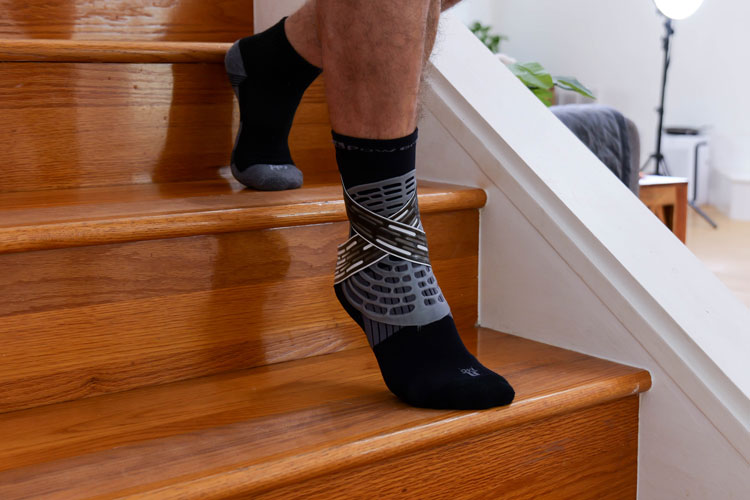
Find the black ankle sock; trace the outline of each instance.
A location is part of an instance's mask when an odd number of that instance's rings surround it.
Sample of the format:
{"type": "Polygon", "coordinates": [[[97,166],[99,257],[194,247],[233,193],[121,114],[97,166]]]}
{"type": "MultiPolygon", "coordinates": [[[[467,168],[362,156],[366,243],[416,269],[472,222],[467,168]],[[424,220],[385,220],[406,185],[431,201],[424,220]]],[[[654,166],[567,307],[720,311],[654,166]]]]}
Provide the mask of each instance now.
{"type": "Polygon", "coordinates": [[[288,145],[288,137],[296,110],[305,91],[322,70],[309,63],[296,52],[286,37],[284,25],[285,18],[264,32],[238,40],[228,52],[225,61],[227,72],[239,101],[241,123],[232,154],[232,172],[243,184],[259,189],[277,190],[299,187],[302,182],[302,175],[293,162],[288,145]]]}
{"type": "Polygon", "coordinates": [[[337,161],[342,178],[352,230],[350,239],[341,245],[337,263],[335,292],[343,307],[365,332],[379,364],[386,385],[397,397],[414,406],[443,409],[481,409],[510,404],[515,393],[504,378],[484,367],[463,345],[446,302],[429,265],[416,203],[415,155],[417,130],[408,136],[390,140],[360,139],[333,133],[337,161]],[[381,228],[367,224],[374,219],[380,219],[381,228]]]}

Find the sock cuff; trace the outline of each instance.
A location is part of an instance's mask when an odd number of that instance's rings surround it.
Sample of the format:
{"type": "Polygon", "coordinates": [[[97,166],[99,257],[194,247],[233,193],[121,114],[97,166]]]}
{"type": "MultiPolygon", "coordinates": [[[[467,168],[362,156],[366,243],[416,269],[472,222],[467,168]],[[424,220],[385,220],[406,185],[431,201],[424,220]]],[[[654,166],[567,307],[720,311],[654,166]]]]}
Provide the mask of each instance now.
{"type": "Polygon", "coordinates": [[[323,70],[312,64],[299,54],[288,39],[285,30],[286,16],[274,25],[262,32],[239,40],[240,50],[246,70],[253,70],[259,64],[267,70],[289,78],[307,80],[311,83],[323,70]]]}
{"type": "Polygon", "coordinates": [[[278,29],[279,33],[279,38],[283,40],[291,57],[295,58],[301,66],[306,67],[310,72],[319,74],[322,70],[322,69],[306,60],[293,46],[286,35],[285,24],[289,16],[284,16],[274,27],[274,29],[278,29]]]}
{"type": "Polygon", "coordinates": [[[404,137],[392,139],[377,139],[359,138],[340,134],[332,130],[333,143],[336,149],[354,151],[361,151],[367,153],[390,153],[400,151],[404,151],[416,146],[418,135],[418,128],[415,128],[414,132],[404,137]]]}
{"type": "Polygon", "coordinates": [[[416,154],[417,128],[410,135],[393,139],[378,139],[358,138],[344,135],[332,131],[333,140],[336,150],[336,156],[337,162],[344,186],[348,189],[359,185],[377,182],[406,174],[415,170],[416,154]]]}

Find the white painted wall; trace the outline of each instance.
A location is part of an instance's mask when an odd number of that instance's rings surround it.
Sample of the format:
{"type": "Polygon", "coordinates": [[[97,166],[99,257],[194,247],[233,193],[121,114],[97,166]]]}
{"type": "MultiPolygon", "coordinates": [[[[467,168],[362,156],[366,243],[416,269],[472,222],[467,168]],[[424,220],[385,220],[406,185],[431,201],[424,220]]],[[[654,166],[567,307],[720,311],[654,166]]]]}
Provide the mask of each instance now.
{"type": "Polygon", "coordinates": [[[290,15],[305,3],[306,0],[255,0],[253,4],[254,6],[254,25],[256,33],[264,30],[276,23],[283,17],[290,15]]]}
{"type": "MultiPolygon", "coordinates": [[[[654,110],[658,103],[662,60],[660,41],[664,29],[651,0],[494,0],[490,6],[486,0],[465,0],[454,9],[464,23],[479,19],[511,38],[504,46],[504,51],[523,61],[538,60],[554,73],[575,76],[595,90],[601,102],[619,109],[637,124],[642,136],[644,157],[654,150],[657,120],[654,110]]],[[[748,62],[750,3],[745,0],[707,0],[693,17],[676,23],[675,43],[666,104],[666,124],[707,125],[711,127],[712,166],[737,183],[750,178],[750,67],[748,62]]],[[[750,213],[730,204],[741,205],[742,199],[711,201],[728,207],[724,210],[750,219],[750,213]]]]}
{"type": "Polygon", "coordinates": [[[468,25],[475,20],[482,20],[483,24],[488,24],[486,20],[491,19],[495,19],[497,7],[497,0],[462,0],[459,4],[455,5],[450,11],[452,15],[461,20],[464,24],[468,25]]]}

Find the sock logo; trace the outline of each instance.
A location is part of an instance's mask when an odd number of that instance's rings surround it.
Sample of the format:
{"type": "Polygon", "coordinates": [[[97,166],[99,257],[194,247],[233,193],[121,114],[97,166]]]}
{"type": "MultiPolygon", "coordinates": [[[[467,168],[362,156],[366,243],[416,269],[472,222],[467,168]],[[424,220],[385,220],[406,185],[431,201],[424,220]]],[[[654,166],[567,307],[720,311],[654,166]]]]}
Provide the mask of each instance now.
{"type": "Polygon", "coordinates": [[[476,369],[472,368],[466,368],[460,370],[461,373],[474,377],[479,376],[480,374],[476,369]]]}

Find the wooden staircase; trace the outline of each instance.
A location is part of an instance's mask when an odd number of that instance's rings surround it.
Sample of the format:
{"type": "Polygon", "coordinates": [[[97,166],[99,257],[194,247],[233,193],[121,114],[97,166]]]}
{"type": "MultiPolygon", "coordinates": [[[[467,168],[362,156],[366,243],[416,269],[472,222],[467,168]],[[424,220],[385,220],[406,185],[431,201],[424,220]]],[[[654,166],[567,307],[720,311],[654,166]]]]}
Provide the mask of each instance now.
{"type": "Polygon", "coordinates": [[[52,1],[0,2],[7,18],[0,20],[0,156],[3,166],[0,193],[0,498],[515,498],[634,498],[637,485],[638,394],[651,386],[647,372],[477,327],[478,213],[487,198],[482,190],[432,183],[420,184],[419,197],[435,271],[467,345],[485,365],[505,375],[518,392],[511,407],[475,412],[423,410],[404,405],[387,391],[365,337],[337,304],[331,285],[336,249],[348,231],[333,154],[322,81],[315,82],[303,99],[292,134],[293,155],[306,176],[303,189],[280,193],[245,191],[226,171],[238,113],[221,64],[229,42],[246,34],[252,24],[252,2],[246,0],[137,2],[52,1]]]}

